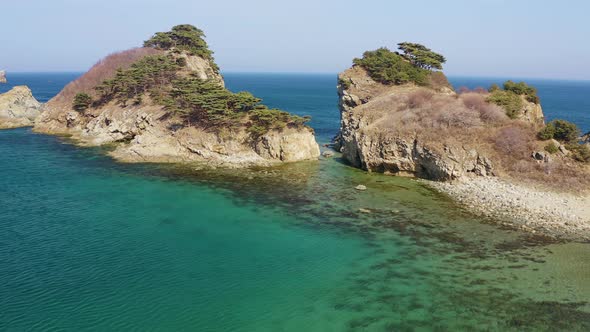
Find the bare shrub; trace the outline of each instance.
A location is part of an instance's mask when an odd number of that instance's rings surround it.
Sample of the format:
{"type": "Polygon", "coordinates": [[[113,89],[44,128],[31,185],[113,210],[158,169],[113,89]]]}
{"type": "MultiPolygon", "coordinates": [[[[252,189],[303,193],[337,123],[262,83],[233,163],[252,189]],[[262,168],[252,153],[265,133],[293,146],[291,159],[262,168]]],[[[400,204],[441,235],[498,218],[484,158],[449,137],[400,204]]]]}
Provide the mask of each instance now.
{"type": "Polygon", "coordinates": [[[94,95],[94,88],[105,80],[113,77],[118,69],[125,69],[138,60],[146,56],[161,53],[161,51],[151,48],[135,48],[128,50],[112,54],[99,61],[86,73],[66,86],[55,98],[56,101],[62,103],[71,103],[74,97],[78,93],[86,93],[90,95],[94,95]]]}
{"type": "Polygon", "coordinates": [[[496,105],[492,104],[487,104],[485,107],[479,110],[480,114],[480,117],[484,122],[494,124],[499,123],[503,123],[509,119],[504,110],[500,107],[496,105]]]}
{"type": "Polygon", "coordinates": [[[511,126],[500,129],[494,139],[494,146],[499,152],[512,157],[526,157],[529,152],[529,148],[530,132],[518,126],[511,126]]]}
{"type": "Polygon", "coordinates": [[[460,97],[466,107],[470,109],[476,110],[480,110],[484,108],[487,104],[486,100],[485,102],[485,97],[479,94],[470,92],[468,93],[463,93],[460,97]]]}
{"type": "Polygon", "coordinates": [[[497,123],[503,122],[508,119],[503,109],[495,104],[491,104],[486,101],[486,95],[472,92],[463,94],[460,97],[466,107],[479,113],[480,118],[483,122],[492,124],[497,123]]]}
{"type": "Polygon", "coordinates": [[[460,94],[469,93],[470,91],[470,89],[469,88],[465,86],[462,86],[458,88],[457,91],[460,94]]]}
{"type": "Polygon", "coordinates": [[[440,109],[436,117],[436,121],[439,126],[449,128],[453,127],[466,128],[474,127],[479,126],[482,124],[478,114],[472,110],[465,107],[462,103],[458,102],[451,102],[439,108],[440,109]]]}
{"type": "Polygon", "coordinates": [[[433,96],[434,95],[432,91],[424,89],[420,89],[412,93],[408,96],[408,107],[411,109],[415,109],[424,106],[427,102],[431,100],[433,96]]]}
{"type": "Polygon", "coordinates": [[[488,93],[487,89],[486,89],[482,87],[477,87],[472,91],[475,93],[482,94],[486,94],[488,93]]]}

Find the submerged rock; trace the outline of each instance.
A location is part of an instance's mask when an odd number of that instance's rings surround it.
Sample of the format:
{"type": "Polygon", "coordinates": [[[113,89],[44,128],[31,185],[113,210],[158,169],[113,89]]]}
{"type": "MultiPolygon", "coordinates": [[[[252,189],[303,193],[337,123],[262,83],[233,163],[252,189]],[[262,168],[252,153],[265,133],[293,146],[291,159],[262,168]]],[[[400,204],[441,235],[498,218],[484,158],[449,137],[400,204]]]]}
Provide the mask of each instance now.
{"type": "Polygon", "coordinates": [[[34,98],[30,89],[26,86],[16,86],[9,91],[3,94],[0,94],[0,129],[4,129],[21,127],[32,126],[40,113],[41,104],[34,98]]]}

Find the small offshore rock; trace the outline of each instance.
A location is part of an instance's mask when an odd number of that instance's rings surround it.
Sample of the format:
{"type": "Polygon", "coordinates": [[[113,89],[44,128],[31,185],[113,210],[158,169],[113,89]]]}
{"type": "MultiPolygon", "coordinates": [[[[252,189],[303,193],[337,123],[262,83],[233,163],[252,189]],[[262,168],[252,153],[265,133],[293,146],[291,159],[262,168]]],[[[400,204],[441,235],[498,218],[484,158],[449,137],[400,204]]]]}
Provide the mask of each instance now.
{"type": "Polygon", "coordinates": [[[364,185],[357,185],[355,188],[356,190],[363,191],[367,189],[368,188],[364,185]]]}
{"type": "Polygon", "coordinates": [[[7,92],[0,95],[0,129],[16,128],[19,127],[32,126],[35,120],[40,113],[41,104],[34,98],[30,89],[26,86],[16,86],[7,92]]]}
{"type": "Polygon", "coordinates": [[[359,208],[359,212],[364,213],[371,213],[371,210],[363,208],[359,208]]]}
{"type": "Polygon", "coordinates": [[[326,158],[330,158],[334,156],[334,152],[330,150],[329,150],[322,152],[322,156],[326,158]]]}

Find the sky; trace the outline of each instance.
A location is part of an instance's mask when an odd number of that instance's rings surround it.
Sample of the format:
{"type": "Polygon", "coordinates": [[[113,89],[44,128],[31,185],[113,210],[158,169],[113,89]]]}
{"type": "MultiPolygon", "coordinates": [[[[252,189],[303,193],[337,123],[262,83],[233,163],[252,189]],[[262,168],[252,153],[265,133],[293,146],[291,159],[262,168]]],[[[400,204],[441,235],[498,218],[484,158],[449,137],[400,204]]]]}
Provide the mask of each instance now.
{"type": "Polygon", "coordinates": [[[225,0],[28,0],[0,0],[0,68],[10,71],[84,71],[108,54],[140,45],[156,31],[167,31],[176,24],[192,24],[205,31],[210,48],[214,51],[216,60],[224,72],[315,72],[335,73],[350,67],[353,58],[362,56],[363,52],[384,46],[394,50],[397,43],[407,41],[421,43],[446,56],[445,73],[454,76],[472,76],[569,79],[590,80],[590,25],[587,17],[590,12],[590,0],[551,1],[543,0],[355,0],[300,0],[292,1],[270,0],[233,1],[225,0]]]}

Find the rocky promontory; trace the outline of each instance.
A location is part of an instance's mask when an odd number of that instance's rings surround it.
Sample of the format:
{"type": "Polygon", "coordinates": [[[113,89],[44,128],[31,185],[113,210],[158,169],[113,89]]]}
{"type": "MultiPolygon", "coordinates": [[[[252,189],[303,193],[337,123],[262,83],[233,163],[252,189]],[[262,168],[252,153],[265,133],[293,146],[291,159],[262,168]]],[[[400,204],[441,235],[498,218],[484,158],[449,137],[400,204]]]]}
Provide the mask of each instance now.
{"type": "Polygon", "coordinates": [[[505,135],[507,130],[530,136],[535,129],[544,125],[544,116],[538,100],[527,100],[525,95],[515,94],[506,90],[490,91],[465,91],[459,94],[454,91],[442,72],[415,67],[405,57],[385,49],[366,53],[363,59],[356,59],[353,67],[339,74],[338,94],[340,98],[341,130],[336,142],[345,159],[355,166],[370,171],[406,176],[413,176],[435,180],[455,180],[470,174],[485,176],[495,174],[497,166],[490,159],[498,153],[489,142],[505,135]],[[511,114],[500,106],[509,102],[511,114]],[[392,68],[383,68],[383,61],[390,61],[392,68]],[[499,99],[498,103],[493,102],[494,97],[499,99]]]}
{"type": "Polygon", "coordinates": [[[22,127],[33,126],[35,120],[40,113],[41,104],[34,98],[30,89],[26,86],[16,86],[4,94],[0,94],[0,129],[5,129],[22,127]]]}
{"type": "Polygon", "coordinates": [[[264,166],[278,163],[318,159],[319,148],[315,140],[313,130],[305,124],[308,119],[264,106],[259,99],[247,92],[234,93],[225,88],[223,79],[204,40],[202,31],[190,25],[180,25],[167,32],[157,33],[139,48],[110,55],[92,68],[84,75],[67,86],[44,106],[44,112],[33,128],[38,132],[70,135],[82,145],[94,146],[114,143],[114,149],[110,154],[118,160],[132,162],[198,162],[233,167],[260,165],[264,166]]]}
{"type": "MultiPolygon", "coordinates": [[[[526,208],[515,214],[520,205],[506,205],[511,199],[526,205],[534,200],[535,192],[550,192],[556,195],[574,195],[585,202],[590,181],[590,149],[579,142],[580,133],[575,125],[562,120],[556,120],[546,124],[539,98],[534,88],[523,82],[506,81],[502,87],[495,85],[488,88],[454,90],[441,70],[446,58],[419,44],[401,43],[397,53],[384,48],[365,52],[362,58],[354,59],[354,66],[338,75],[338,93],[340,98],[341,124],[340,132],[335,141],[335,147],[351,165],[368,171],[447,182],[435,187],[484,215],[504,220],[508,218],[532,229],[559,229],[554,227],[543,227],[560,220],[565,221],[586,233],[590,222],[590,211],[574,204],[577,210],[565,212],[570,206],[561,207],[546,201],[548,209],[526,208]],[[520,194],[497,196],[506,188],[498,183],[507,183],[520,194]],[[487,200],[499,202],[502,197],[506,197],[502,204],[488,204],[487,200]],[[534,219],[546,222],[531,223],[534,219]]],[[[571,230],[552,235],[574,234],[571,230]]]]}

